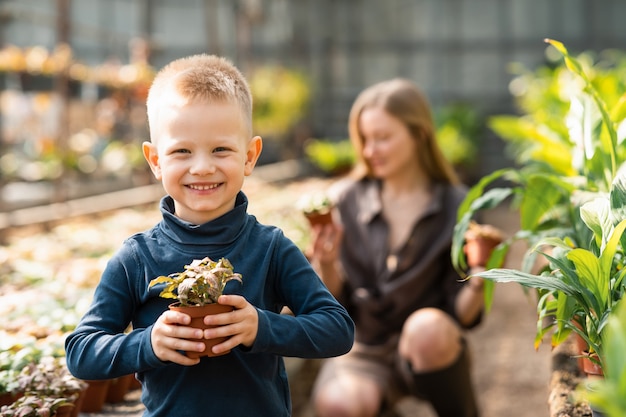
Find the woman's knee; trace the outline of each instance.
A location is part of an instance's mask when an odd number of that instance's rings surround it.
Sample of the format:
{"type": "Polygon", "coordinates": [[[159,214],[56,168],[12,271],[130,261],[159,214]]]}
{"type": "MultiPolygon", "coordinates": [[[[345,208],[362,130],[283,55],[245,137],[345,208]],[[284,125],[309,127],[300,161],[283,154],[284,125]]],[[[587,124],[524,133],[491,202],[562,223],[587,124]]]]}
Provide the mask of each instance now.
{"type": "Polygon", "coordinates": [[[373,417],[377,416],[382,400],[382,396],[378,387],[374,382],[365,379],[347,378],[336,378],[323,386],[318,386],[313,395],[313,403],[317,417],[362,417],[369,416],[373,417]]]}
{"type": "Polygon", "coordinates": [[[454,362],[462,350],[461,340],[462,336],[461,330],[454,320],[446,313],[441,310],[432,308],[425,308],[415,312],[405,321],[399,343],[399,354],[411,363],[414,371],[423,372],[444,368],[454,362]]]}

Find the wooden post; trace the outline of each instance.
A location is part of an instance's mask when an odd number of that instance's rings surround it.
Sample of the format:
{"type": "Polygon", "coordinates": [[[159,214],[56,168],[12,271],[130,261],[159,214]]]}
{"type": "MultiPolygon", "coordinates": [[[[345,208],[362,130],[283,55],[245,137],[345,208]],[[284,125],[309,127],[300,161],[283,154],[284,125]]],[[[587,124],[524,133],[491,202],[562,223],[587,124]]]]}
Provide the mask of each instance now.
{"type": "MultiPolygon", "coordinates": [[[[55,182],[55,193],[53,197],[53,202],[61,202],[65,201],[69,198],[66,185],[66,161],[68,153],[69,117],[69,70],[68,65],[64,65],[59,71],[56,76],[55,83],[55,90],[61,101],[58,136],[56,142],[57,149],[59,154],[62,159],[61,170],[61,174],[55,182]]],[[[70,4],[71,0],[57,0],[57,48],[69,47],[70,29],[70,4]]]]}

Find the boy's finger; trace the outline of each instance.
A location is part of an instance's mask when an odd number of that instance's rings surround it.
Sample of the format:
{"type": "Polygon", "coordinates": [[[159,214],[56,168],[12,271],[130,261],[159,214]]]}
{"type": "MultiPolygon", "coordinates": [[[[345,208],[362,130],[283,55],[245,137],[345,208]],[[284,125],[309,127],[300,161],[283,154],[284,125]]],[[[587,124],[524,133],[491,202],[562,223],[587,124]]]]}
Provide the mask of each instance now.
{"type": "Polygon", "coordinates": [[[190,316],[186,314],[170,310],[163,313],[163,318],[165,323],[170,324],[175,324],[186,325],[190,324],[191,320],[190,316]]]}

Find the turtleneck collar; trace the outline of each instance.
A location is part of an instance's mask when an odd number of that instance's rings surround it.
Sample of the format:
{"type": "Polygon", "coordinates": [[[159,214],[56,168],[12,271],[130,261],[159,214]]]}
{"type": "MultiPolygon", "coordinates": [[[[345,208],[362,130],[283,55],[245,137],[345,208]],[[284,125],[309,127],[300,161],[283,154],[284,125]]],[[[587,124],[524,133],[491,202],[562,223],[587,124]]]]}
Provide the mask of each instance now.
{"type": "Polygon", "coordinates": [[[163,197],[160,203],[160,210],[163,216],[163,220],[161,223],[161,229],[166,236],[178,244],[203,246],[212,245],[227,245],[235,241],[245,226],[248,219],[247,212],[248,200],[244,193],[240,191],[236,198],[235,206],[232,210],[217,218],[206,223],[198,225],[185,221],[174,215],[174,200],[169,196],[163,197]]]}

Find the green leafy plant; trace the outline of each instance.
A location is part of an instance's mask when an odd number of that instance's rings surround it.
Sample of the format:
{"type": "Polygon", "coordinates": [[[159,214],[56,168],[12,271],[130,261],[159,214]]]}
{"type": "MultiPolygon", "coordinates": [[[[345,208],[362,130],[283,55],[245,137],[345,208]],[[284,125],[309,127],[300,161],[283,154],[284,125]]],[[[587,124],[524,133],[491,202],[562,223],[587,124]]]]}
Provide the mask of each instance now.
{"type": "Polygon", "coordinates": [[[257,68],[249,77],[250,88],[253,96],[254,109],[253,114],[253,124],[256,132],[263,136],[272,136],[281,137],[301,119],[303,118],[307,110],[311,94],[308,81],[304,74],[296,70],[277,65],[268,65],[257,68]]]}
{"type": "Polygon", "coordinates": [[[604,378],[595,380],[592,385],[582,386],[578,388],[586,388],[584,395],[593,406],[598,408],[609,417],[621,417],[626,415],[626,358],[624,354],[626,350],[626,305],[621,301],[608,319],[605,332],[604,349],[605,362],[603,368],[604,378]]]}
{"type": "Polygon", "coordinates": [[[444,107],[436,111],[434,116],[437,129],[437,140],[445,156],[451,163],[457,167],[470,167],[475,163],[482,131],[484,127],[484,123],[478,113],[469,105],[461,103],[456,103],[444,107]]]}
{"type": "MultiPolygon", "coordinates": [[[[508,132],[526,145],[521,148],[534,156],[521,159],[522,166],[497,171],[481,179],[469,192],[459,211],[453,240],[452,259],[456,268],[462,272],[467,264],[462,250],[465,234],[471,221],[480,211],[491,209],[507,201],[519,213],[521,229],[494,251],[487,265],[489,271],[480,274],[491,287],[494,282],[517,282],[525,286],[538,289],[538,327],[535,346],[549,330],[553,330],[552,345],[560,344],[573,329],[588,342],[591,351],[599,354],[602,362],[601,335],[609,313],[624,293],[622,272],[624,216],[624,173],[618,171],[626,159],[621,144],[624,137],[617,132],[626,124],[626,86],[622,83],[612,83],[621,90],[619,99],[597,87],[601,82],[593,66],[572,56],[560,42],[547,40],[561,55],[570,77],[561,92],[569,101],[569,110],[563,115],[561,106],[555,106],[558,118],[546,115],[546,109],[515,119],[507,119],[508,132]],[[516,240],[524,240],[528,246],[520,270],[500,269],[511,244],[516,240]],[[545,261],[538,274],[535,270],[538,255],[545,261]],[[541,325],[546,317],[552,319],[546,326],[541,325]]],[[[487,292],[486,303],[490,305],[493,292],[487,292]]],[[[500,130],[506,130],[500,118],[500,130]]]]}
{"type": "Polygon", "coordinates": [[[338,141],[327,139],[309,139],[304,146],[305,155],[314,165],[325,173],[329,174],[333,174],[346,172],[352,168],[355,162],[355,155],[353,147],[349,139],[338,140],[338,141]]]}
{"type": "Polygon", "coordinates": [[[177,299],[182,306],[200,306],[208,304],[217,303],[219,296],[223,294],[224,288],[229,281],[234,280],[243,283],[241,274],[234,273],[232,264],[226,259],[222,258],[218,261],[213,261],[206,256],[204,259],[199,259],[193,260],[191,264],[185,265],[184,271],[171,274],[167,276],[160,276],[154,279],[149,283],[149,287],[165,283],[165,288],[161,291],[160,296],[164,298],[177,299]]]}
{"type": "Polygon", "coordinates": [[[17,377],[17,381],[20,391],[27,393],[33,393],[40,396],[59,397],[77,397],[80,392],[87,389],[88,383],[73,376],[66,367],[64,358],[59,358],[47,356],[41,358],[39,362],[29,364],[22,369],[17,377]]]}
{"type": "Polygon", "coordinates": [[[5,394],[10,394],[14,395],[20,392],[18,381],[18,376],[19,372],[10,368],[5,370],[0,370],[0,395],[5,394]]]}
{"type": "Polygon", "coordinates": [[[25,395],[9,405],[2,406],[0,409],[0,417],[54,417],[61,406],[73,406],[72,401],[67,398],[59,397],[52,397],[33,395],[25,395]]]}
{"type": "MultiPolygon", "coordinates": [[[[536,249],[548,260],[548,266],[539,274],[532,274],[512,269],[492,269],[480,274],[483,278],[499,282],[515,282],[525,286],[548,291],[538,300],[539,325],[545,316],[554,316],[555,320],[548,327],[539,327],[535,343],[538,344],[549,328],[557,327],[552,340],[553,345],[559,344],[574,330],[589,346],[588,354],[593,358],[596,352],[599,361],[603,363],[602,333],[611,312],[624,293],[624,255],[621,241],[626,225],[626,218],[618,219],[615,215],[623,206],[611,211],[609,207],[609,197],[592,200],[581,207],[581,218],[594,233],[590,250],[574,246],[570,239],[547,238],[541,241],[536,249]]],[[[619,188],[619,198],[622,203],[626,197],[626,189],[619,188]]]]}

